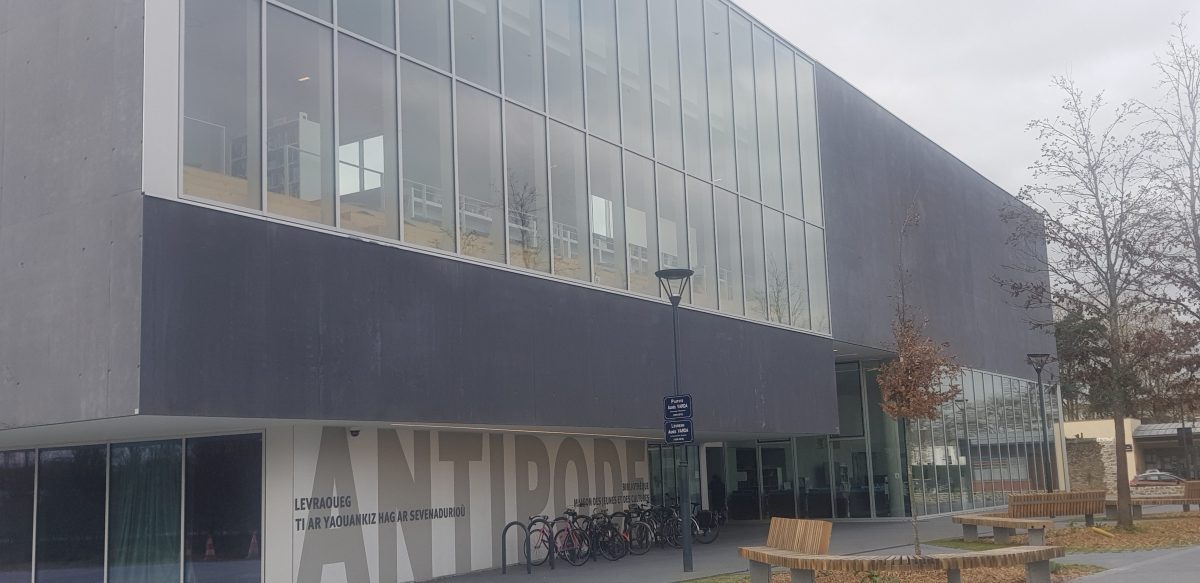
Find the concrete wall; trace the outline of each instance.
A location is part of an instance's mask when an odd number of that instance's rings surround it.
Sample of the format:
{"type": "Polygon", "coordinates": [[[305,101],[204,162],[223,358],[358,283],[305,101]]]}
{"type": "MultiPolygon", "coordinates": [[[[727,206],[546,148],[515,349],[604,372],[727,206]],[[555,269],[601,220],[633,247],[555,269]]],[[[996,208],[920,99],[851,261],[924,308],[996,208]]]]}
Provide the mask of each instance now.
{"type": "Polygon", "coordinates": [[[141,150],[142,0],[13,0],[0,3],[0,302],[0,428],[132,414],[138,403],[138,332],[140,317],[141,150]]]}
{"type": "Polygon", "coordinates": [[[900,228],[907,209],[915,206],[922,220],[904,244],[905,262],[912,277],[907,302],[921,309],[928,318],[931,337],[948,342],[963,366],[1025,378],[1034,376],[1024,357],[1028,352],[1055,352],[1051,336],[1031,329],[1024,309],[1011,306],[1010,299],[991,278],[1016,275],[1004,266],[1015,263],[1016,256],[1006,242],[1013,230],[1000,220],[1000,209],[1015,199],[823,67],[818,67],[817,83],[823,190],[825,205],[833,335],[839,340],[879,348],[890,348],[900,254],[900,228]]]}

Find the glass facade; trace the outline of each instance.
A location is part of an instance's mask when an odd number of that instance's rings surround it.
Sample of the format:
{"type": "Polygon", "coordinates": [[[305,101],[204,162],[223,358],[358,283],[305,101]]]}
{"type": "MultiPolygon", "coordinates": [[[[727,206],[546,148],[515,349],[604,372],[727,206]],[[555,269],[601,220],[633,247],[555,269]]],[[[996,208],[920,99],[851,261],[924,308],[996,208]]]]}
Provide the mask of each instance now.
{"type": "Polygon", "coordinates": [[[51,581],[63,583],[162,583],[173,581],[192,583],[261,582],[262,460],[260,434],[142,442],[85,445],[34,450],[0,451],[0,583],[51,581]]]}
{"type": "MultiPolygon", "coordinates": [[[[837,363],[835,375],[840,434],[703,445],[701,456],[705,463],[706,501],[710,508],[724,508],[732,520],[755,520],[777,517],[860,519],[908,516],[915,504],[918,514],[929,515],[1005,505],[1010,492],[1044,490],[1046,481],[1042,468],[1041,422],[1038,418],[1036,385],[1030,381],[965,369],[961,379],[946,380],[961,387],[962,393],[956,401],[945,404],[935,419],[903,424],[883,414],[877,380],[879,361],[837,363]],[[909,496],[910,469],[913,488],[909,496]]],[[[651,485],[656,501],[672,501],[678,478],[671,468],[677,454],[668,446],[651,446],[651,485]]],[[[1047,400],[1051,428],[1057,416],[1053,400],[1047,400]]],[[[1051,467],[1055,467],[1054,445],[1050,446],[1051,467]]],[[[1049,443],[1056,443],[1052,429],[1049,443]]]]}
{"type": "Polygon", "coordinates": [[[829,333],[813,64],[732,4],[719,0],[191,0],[185,2],[181,191],[184,195],[287,218],[657,297],[653,272],[664,267],[691,267],[697,272],[689,302],[699,307],[822,333],[829,333]]]}

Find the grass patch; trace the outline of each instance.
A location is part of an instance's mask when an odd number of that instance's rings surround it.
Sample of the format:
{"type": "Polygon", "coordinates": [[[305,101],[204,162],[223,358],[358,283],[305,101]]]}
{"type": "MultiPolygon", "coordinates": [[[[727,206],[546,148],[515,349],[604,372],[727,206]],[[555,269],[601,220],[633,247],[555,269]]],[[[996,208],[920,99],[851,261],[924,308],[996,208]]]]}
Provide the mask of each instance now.
{"type": "MultiPolygon", "coordinates": [[[[1112,523],[1098,524],[1096,528],[1113,536],[1108,536],[1081,524],[1073,523],[1067,527],[1051,529],[1046,536],[1048,545],[1066,547],[1069,552],[1105,552],[1162,549],[1196,545],[1200,543],[1200,514],[1192,512],[1149,515],[1136,521],[1132,530],[1116,529],[1112,523]]],[[[1027,544],[1027,535],[1015,535],[1010,539],[1011,545],[998,545],[989,541],[965,542],[959,538],[943,539],[926,543],[931,545],[972,551],[993,549],[1027,544]]]]}
{"type": "MultiPolygon", "coordinates": [[[[858,573],[823,572],[817,574],[817,582],[823,583],[944,583],[946,579],[945,571],[858,573]]],[[[994,569],[970,569],[962,571],[962,579],[964,583],[1023,583],[1025,579],[1024,567],[1007,567],[994,569]]],[[[1052,582],[1061,583],[1104,570],[1097,566],[1052,563],[1052,582]]],[[[743,573],[689,580],[689,583],[748,583],[750,575],[743,573]]],[[[785,572],[777,572],[772,574],[771,583],[790,583],[790,575],[785,572]]]]}

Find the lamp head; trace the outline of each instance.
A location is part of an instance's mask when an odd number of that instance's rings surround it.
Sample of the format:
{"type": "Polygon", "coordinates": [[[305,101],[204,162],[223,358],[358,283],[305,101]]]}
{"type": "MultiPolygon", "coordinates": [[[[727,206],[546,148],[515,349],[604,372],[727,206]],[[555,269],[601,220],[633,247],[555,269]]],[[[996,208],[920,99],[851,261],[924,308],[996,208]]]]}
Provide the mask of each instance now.
{"type": "Polygon", "coordinates": [[[658,270],[655,274],[659,280],[662,288],[671,302],[673,306],[678,306],[681,302],[690,278],[694,275],[694,271],[686,268],[670,268],[658,270]]]}
{"type": "Polygon", "coordinates": [[[1050,354],[1040,353],[1029,353],[1027,356],[1027,362],[1034,368],[1036,372],[1040,373],[1044,368],[1048,364],[1052,361],[1052,357],[1050,354]]]}

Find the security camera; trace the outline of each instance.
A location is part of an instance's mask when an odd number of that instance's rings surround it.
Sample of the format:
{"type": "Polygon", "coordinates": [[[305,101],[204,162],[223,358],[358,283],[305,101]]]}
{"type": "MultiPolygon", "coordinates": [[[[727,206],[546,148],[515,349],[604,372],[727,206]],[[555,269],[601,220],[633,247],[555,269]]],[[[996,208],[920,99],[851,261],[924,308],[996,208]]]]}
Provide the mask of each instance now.
{"type": "Polygon", "coordinates": [[[356,427],[352,427],[348,429],[351,437],[358,437],[361,431],[361,429],[356,427]]]}

